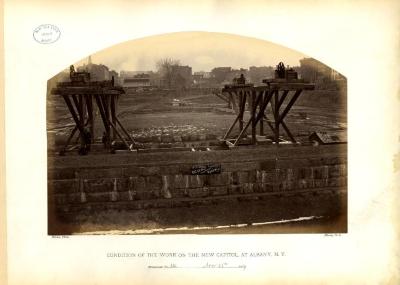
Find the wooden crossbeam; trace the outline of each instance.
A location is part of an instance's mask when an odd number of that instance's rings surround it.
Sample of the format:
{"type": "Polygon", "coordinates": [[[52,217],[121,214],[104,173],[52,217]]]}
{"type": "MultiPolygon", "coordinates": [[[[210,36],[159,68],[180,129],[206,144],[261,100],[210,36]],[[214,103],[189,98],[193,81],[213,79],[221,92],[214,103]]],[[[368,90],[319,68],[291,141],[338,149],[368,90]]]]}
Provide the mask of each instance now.
{"type": "Polygon", "coordinates": [[[103,108],[102,102],[100,98],[100,95],[95,95],[95,99],[100,112],[101,117],[102,119],[106,134],[107,138],[109,138],[109,125],[108,120],[105,114],[105,110],[103,108]]]}
{"type": "Polygon", "coordinates": [[[116,121],[117,123],[125,134],[130,140],[134,145],[136,143],[126,130],[123,126],[122,124],[116,116],[116,121]]]}
{"type": "Polygon", "coordinates": [[[256,119],[256,123],[260,120],[264,113],[267,106],[271,99],[274,92],[269,90],[268,91],[267,95],[264,100],[264,101],[260,107],[260,110],[258,114],[257,115],[256,119]]]}
{"type": "MultiPolygon", "coordinates": [[[[110,98],[111,100],[110,104],[111,118],[112,123],[115,125],[117,124],[116,121],[115,104],[115,96],[111,96],[110,98]]],[[[113,140],[117,139],[116,138],[116,133],[117,132],[113,131],[113,140]]]]}
{"type": "Polygon", "coordinates": [[[228,103],[230,103],[230,100],[229,99],[225,97],[223,93],[216,93],[215,91],[214,95],[215,95],[219,98],[228,103]]]}
{"type": "Polygon", "coordinates": [[[300,95],[302,91],[303,90],[297,90],[291,99],[281,115],[276,119],[278,119],[278,123],[281,123],[290,110],[293,105],[296,101],[297,99],[300,95]]]}
{"type": "Polygon", "coordinates": [[[239,113],[240,111],[240,102],[238,102],[238,98],[231,93],[233,92],[229,92],[230,96],[231,96],[233,105],[235,112],[239,113]]]}
{"type": "MultiPolygon", "coordinates": [[[[279,125],[283,125],[282,126],[292,142],[295,143],[296,143],[296,141],[294,137],[285,123],[282,118],[282,120],[279,123],[279,125]]],[[[272,112],[275,118],[275,112],[277,112],[273,109],[275,108],[271,108],[272,112]]],[[[275,133],[275,129],[273,128],[272,123],[270,126],[274,133],[275,133]]],[[[279,108],[282,105],[283,101],[284,100],[280,100],[280,103],[279,108]]],[[[279,113],[278,116],[276,117],[279,117],[279,113]]],[[[293,101],[293,103],[292,106],[294,103],[293,101]]]]}
{"type": "Polygon", "coordinates": [[[279,122],[278,118],[279,114],[279,90],[275,90],[274,93],[273,108],[271,109],[274,109],[274,115],[275,127],[274,125],[275,133],[274,131],[275,139],[275,143],[278,144],[279,144],[279,122]]]}
{"type": "Polygon", "coordinates": [[[240,114],[237,114],[236,118],[233,123],[225,134],[223,138],[224,141],[229,135],[238,121],[240,117],[240,114]]]}
{"type": "Polygon", "coordinates": [[[278,103],[278,108],[279,110],[282,105],[289,92],[288,90],[285,90],[282,95],[278,103]]]}
{"type": "Polygon", "coordinates": [[[252,124],[252,140],[254,140],[253,144],[254,142],[255,144],[255,127],[257,123],[257,121],[255,117],[256,106],[258,106],[255,103],[260,101],[262,95],[260,92],[257,97],[258,98],[255,98],[256,92],[255,90],[254,93],[250,94],[252,95],[252,100],[251,117],[239,134],[234,143],[234,146],[236,146],[249,126],[251,122],[252,124]]]}
{"type": "MultiPolygon", "coordinates": [[[[77,96],[76,98],[77,94],[74,94],[71,96],[76,107],[77,109],[79,105],[79,102],[77,96]]],[[[78,112],[79,112],[78,108],[77,111],[78,112]]]]}
{"type": "Polygon", "coordinates": [[[265,119],[268,125],[271,129],[273,133],[275,132],[274,128],[270,119],[264,114],[264,116],[263,116],[265,119]]]}
{"type": "Polygon", "coordinates": [[[64,154],[66,150],[66,149],[70,143],[70,142],[74,136],[76,132],[78,129],[79,128],[75,125],[68,138],[63,148],[60,152],[62,154],[64,154]]]}
{"type": "Polygon", "coordinates": [[[258,91],[271,90],[311,90],[315,89],[315,84],[309,83],[292,83],[288,82],[286,83],[282,83],[278,82],[280,83],[268,83],[267,85],[263,86],[233,86],[225,87],[221,90],[224,92],[235,91],[243,90],[244,91],[249,91],[254,90],[258,91]]]}
{"type": "Polygon", "coordinates": [[[64,100],[65,101],[68,108],[74,120],[76,125],[81,133],[83,134],[84,132],[84,130],[80,122],[80,120],[74,109],[74,108],[70,100],[67,96],[63,96],[64,100]]]}
{"type": "Polygon", "coordinates": [[[294,137],[291,133],[289,129],[283,120],[281,123],[280,123],[286,132],[293,143],[296,143],[296,141],[294,137]]]}
{"type": "Polygon", "coordinates": [[[129,150],[130,148],[130,146],[120,133],[118,131],[115,125],[110,121],[109,120],[110,125],[113,129],[113,130],[116,134],[123,142],[127,147],[129,150]]]}
{"type": "Polygon", "coordinates": [[[239,91],[241,92],[240,101],[240,106],[239,104],[240,109],[239,114],[240,114],[239,121],[239,129],[242,130],[243,130],[243,116],[245,111],[245,107],[246,103],[247,95],[244,91],[239,91]]]}
{"type": "Polygon", "coordinates": [[[108,96],[114,95],[118,95],[124,93],[123,89],[118,87],[84,87],[74,86],[70,86],[68,87],[57,87],[52,89],[51,93],[54,95],[61,95],[61,96],[65,95],[69,96],[82,94],[91,95],[96,95],[100,94],[108,96]]]}
{"type": "Polygon", "coordinates": [[[88,95],[86,95],[86,99],[87,105],[86,104],[88,116],[88,122],[90,129],[91,138],[91,142],[93,143],[95,139],[94,126],[93,106],[93,104],[92,97],[88,95]]]}

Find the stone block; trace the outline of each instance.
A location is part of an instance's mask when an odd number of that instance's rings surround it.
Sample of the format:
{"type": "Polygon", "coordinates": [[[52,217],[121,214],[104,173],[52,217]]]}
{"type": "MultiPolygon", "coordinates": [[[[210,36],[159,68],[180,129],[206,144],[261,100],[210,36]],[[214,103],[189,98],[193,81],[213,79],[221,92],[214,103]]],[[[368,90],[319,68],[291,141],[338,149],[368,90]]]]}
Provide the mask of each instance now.
{"type": "Polygon", "coordinates": [[[79,184],[77,180],[73,179],[68,179],[66,180],[49,180],[48,183],[48,189],[50,193],[58,194],[59,193],[66,193],[77,192],[79,189],[79,184]]]}
{"type": "Polygon", "coordinates": [[[106,192],[102,193],[88,193],[86,196],[87,202],[110,202],[111,200],[111,196],[109,192],[106,192]]]}
{"type": "Polygon", "coordinates": [[[199,135],[197,134],[191,134],[189,140],[190,141],[198,141],[199,139],[199,135]]]}
{"type": "Polygon", "coordinates": [[[123,168],[113,168],[101,169],[95,168],[97,169],[85,169],[80,171],[79,176],[81,178],[86,179],[105,178],[118,178],[122,177],[124,172],[123,168]]]}
{"type": "Polygon", "coordinates": [[[213,134],[206,134],[206,139],[209,140],[213,140],[217,139],[217,135],[213,134]]]}
{"type": "Polygon", "coordinates": [[[175,148],[184,148],[185,146],[186,145],[182,142],[176,142],[172,144],[172,147],[175,148]]]}
{"type": "Polygon", "coordinates": [[[160,174],[160,167],[156,166],[150,166],[146,167],[140,167],[139,170],[140,171],[139,175],[147,176],[158,175],[160,174]]]}
{"type": "Polygon", "coordinates": [[[128,182],[128,190],[135,191],[141,191],[145,190],[146,186],[145,179],[145,177],[141,176],[132,176],[134,177],[129,177],[128,182]]]}
{"type": "Polygon", "coordinates": [[[126,191],[122,192],[119,192],[119,200],[122,201],[131,201],[135,200],[136,192],[134,191],[126,191]]]}
{"type": "Polygon", "coordinates": [[[180,198],[187,197],[188,195],[188,189],[186,188],[172,188],[168,191],[170,191],[171,197],[172,198],[180,198]]]}
{"type": "Polygon", "coordinates": [[[340,176],[347,177],[347,164],[340,164],[339,167],[339,172],[340,176]]]}
{"type": "Polygon", "coordinates": [[[239,163],[235,162],[231,162],[229,163],[225,163],[221,166],[223,167],[224,171],[229,172],[248,171],[255,170],[259,168],[259,163],[257,162],[241,162],[239,163]]]}
{"type": "Polygon", "coordinates": [[[262,171],[260,170],[256,170],[256,181],[257,183],[261,183],[262,181],[262,171]]]}
{"type": "Polygon", "coordinates": [[[186,134],[185,134],[181,136],[182,141],[186,141],[184,142],[190,141],[190,135],[186,134]]]}
{"type": "Polygon", "coordinates": [[[174,174],[174,188],[178,189],[181,188],[189,188],[189,175],[176,174],[175,176],[174,174]]]}
{"type": "Polygon", "coordinates": [[[247,194],[256,192],[255,191],[255,184],[253,183],[245,183],[242,188],[242,193],[247,194]]]}
{"type": "Polygon", "coordinates": [[[165,142],[161,143],[160,144],[160,148],[172,148],[172,145],[174,144],[170,143],[165,143],[167,142],[163,143],[165,142]]]}
{"type": "Polygon", "coordinates": [[[84,189],[83,191],[87,193],[95,193],[108,192],[113,190],[114,186],[113,180],[111,179],[105,178],[107,179],[84,179],[83,181],[84,189]]]}
{"type": "Polygon", "coordinates": [[[200,197],[205,197],[209,195],[209,188],[205,187],[200,187],[202,188],[189,188],[188,191],[188,196],[193,198],[200,197]]]}
{"type": "Polygon", "coordinates": [[[308,167],[310,164],[308,160],[306,159],[295,159],[291,158],[293,159],[281,159],[277,160],[276,165],[276,167],[281,169],[296,168],[308,167]]]}
{"type": "Polygon", "coordinates": [[[91,192],[95,193],[97,192],[118,191],[122,191],[126,190],[128,186],[127,183],[127,179],[105,178],[103,179],[84,179],[83,182],[83,191],[86,192],[91,192]]]}
{"type": "Polygon", "coordinates": [[[328,176],[330,178],[335,178],[340,176],[340,174],[341,174],[339,165],[330,165],[329,168],[328,173],[329,171],[328,176]]]}
{"type": "Polygon", "coordinates": [[[153,190],[157,189],[155,190],[161,189],[162,185],[162,183],[161,176],[146,176],[145,179],[145,189],[148,190],[148,189],[153,190]]]}
{"type": "Polygon", "coordinates": [[[329,186],[328,181],[328,179],[314,179],[314,187],[316,188],[320,188],[329,186]]]}
{"type": "Polygon", "coordinates": [[[227,195],[228,193],[228,187],[226,186],[219,186],[217,187],[212,187],[208,188],[210,189],[210,194],[214,196],[216,196],[227,195]]]}
{"type": "Polygon", "coordinates": [[[204,134],[200,134],[199,136],[199,140],[202,140],[203,141],[207,139],[207,136],[204,134]]]}
{"type": "Polygon", "coordinates": [[[164,143],[173,143],[174,141],[174,137],[170,135],[165,135],[161,136],[161,142],[164,143]]]}
{"type": "Polygon", "coordinates": [[[228,192],[230,195],[241,194],[242,192],[242,185],[230,185],[228,188],[228,192]]]}
{"type": "Polygon", "coordinates": [[[135,197],[139,200],[148,200],[155,199],[160,197],[160,195],[159,191],[155,190],[144,190],[140,191],[137,191],[135,197]]]}
{"type": "Polygon", "coordinates": [[[168,165],[164,166],[160,166],[160,175],[172,175],[172,176],[179,173],[179,166],[177,165],[168,165]]]}
{"type": "Polygon", "coordinates": [[[87,194],[83,192],[78,192],[80,193],[73,193],[67,194],[67,203],[70,204],[76,204],[85,203],[87,200],[87,194]]]}
{"type": "Polygon", "coordinates": [[[297,169],[296,174],[297,179],[303,180],[301,179],[307,179],[312,178],[312,173],[311,168],[307,167],[305,168],[301,168],[297,169]]]}
{"type": "Polygon", "coordinates": [[[339,187],[346,186],[347,184],[347,178],[345,177],[335,177],[337,178],[332,178],[328,179],[328,186],[331,187],[339,187]]]}
{"type": "Polygon", "coordinates": [[[175,142],[182,142],[182,137],[178,135],[177,135],[173,136],[174,143],[175,142]]]}
{"type": "Polygon", "coordinates": [[[271,171],[267,171],[263,170],[261,171],[257,171],[257,175],[256,176],[257,182],[262,183],[269,183],[273,181],[274,181],[275,176],[275,172],[271,171]]]}
{"type": "Polygon", "coordinates": [[[347,179],[348,181],[347,177],[340,177],[339,181],[340,180],[339,184],[340,182],[340,186],[347,186],[347,179]]]}
{"type": "Polygon", "coordinates": [[[315,187],[314,186],[314,180],[312,179],[301,179],[297,181],[297,188],[302,189],[306,189],[315,187]]]}
{"type": "Polygon", "coordinates": [[[189,188],[196,188],[203,187],[204,183],[204,177],[200,175],[190,175],[189,178],[189,188]]]}
{"type": "Polygon", "coordinates": [[[282,191],[289,191],[294,189],[295,187],[295,182],[291,180],[285,180],[287,181],[283,181],[281,184],[282,191]]]}
{"type": "Polygon", "coordinates": [[[328,178],[329,168],[328,166],[321,166],[317,167],[312,167],[312,177],[315,179],[326,179],[328,178]]]}
{"type": "Polygon", "coordinates": [[[110,196],[110,200],[113,201],[117,201],[119,197],[119,192],[114,191],[110,191],[112,192],[109,192],[110,196]]]}
{"type": "Polygon", "coordinates": [[[137,142],[143,143],[147,142],[147,137],[141,136],[138,136],[134,137],[134,140],[137,142]]]}
{"type": "Polygon", "coordinates": [[[252,170],[248,171],[248,179],[249,183],[256,183],[257,179],[257,171],[255,170],[252,170]]]}
{"type": "Polygon", "coordinates": [[[286,171],[287,172],[286,176],[286,180],[289,181],[294,181],[296,177],[296,173],[294,169],[292,168],[287,168],[286,171]]]}
{"type": "Polygon", "coordinates": [[[174,188],[174,175],[161,175],[162,183],[162,188],[170,189],[174,188]]]}
{"type": "Polygon", "coordinates": [[[158,136],[154,135],[156,136],[151,136],[150,139],[151,142],[154,143],[159,143],[163,140],[161,140],[161,136],[158,136]]]}
{"type": "Polygon", "coordinates": [[[275,181],[283,181],[287,179],[287,169],[277,169],[279,168],[275,169],[275,181]]]}
{"type": "Polygon", "coordinates": [[[139,176],[141,172],[141,171],[140,167],[136,166],[128,166],[128,167],[124,169],[124,171],[123,175],[126,177],[139,176]]]}
{"type": "Polygon", "coordinates": [[[65,194],[57,194],[59,195],[54,195],[54,201],[56,205],[62,205],[67,204],[67,195],[65,194]]]}
{"type": "Polygon", "coordinates": [[[323,157],[324,163],[324,164],[329,165],[335,165],[339,164],[343,162],[343,161],[344,160],[339,157],[325,157],[324,159],[323,157]]]}
{"type": "Polygon", "coordinates": [[[272,191],[274,192],[278,192],[283,191],[283,188],[282,183],[277,182],[273,182],[275,183],[272,183],[272,191]]]}
{"type": "MultiPolygon", "coordinates": [[[[48,180],[61,180],[74,179],[75,177],[75,169],[69,168],[61,169],[48,169],[48,180]]],[[[50,168],[50,165],[49,166],[50,168]]]]}
{"type": "Polygon", "coordinates": [[[248,172],[242,171],[237,171],[239,172],[235,172],[234,179],[234,184],[240,185],[249,182],[249,177],[248,172]]]}
{"type": "Polygon", "coordinates": [[[206,176],[207,184],[210,186],[217,186],[228,185],[230,181],[230,177],[231,173],[227,172],[222,172],[221,174],[209,175],[206,176]]]}
{"type": "Polygon", "coordinates": [[[273,160],[268,160],[260,162],[260,166],[261,170],[268,170],[275,169],[276,165],[276,161],[275,159],[273,160]]]}
{"type": "Polygon", "coordinates": [[[271,182],[269,183],[258,183],[259,186],[257,188],[258,192],[272,192],[274,189],[272,184],[271,182]]]}

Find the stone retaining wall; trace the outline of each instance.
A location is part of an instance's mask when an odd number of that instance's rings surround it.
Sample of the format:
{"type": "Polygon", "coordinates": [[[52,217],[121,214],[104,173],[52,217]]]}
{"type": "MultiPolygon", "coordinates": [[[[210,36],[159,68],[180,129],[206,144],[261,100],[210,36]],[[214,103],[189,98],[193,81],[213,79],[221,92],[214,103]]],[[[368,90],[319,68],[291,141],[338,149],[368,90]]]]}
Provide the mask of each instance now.
{"type": "Polygon", "coordinates": [[[307,190],[321,191],[347,188],[347,158],[345,145],[334,145],[332,146],[304,147],[297,146],[267,147],[247,147],[234,150],[201,152],[134,153],[128,154],[58,157],[49,157],[48,189],[49,195],[49,202],[60,213],[68,213],[85,209],[117,209],[121,207],[132,209],[141,209],[149,207],[172,207],[190,204],[194,201],[211,201],[215,199],[239,199],[286,193],[294,193],[307,190]],[[208,175],[191,175],[191,166],[204,164],[214,164],[221,165],[221,173],[208,175]]]}

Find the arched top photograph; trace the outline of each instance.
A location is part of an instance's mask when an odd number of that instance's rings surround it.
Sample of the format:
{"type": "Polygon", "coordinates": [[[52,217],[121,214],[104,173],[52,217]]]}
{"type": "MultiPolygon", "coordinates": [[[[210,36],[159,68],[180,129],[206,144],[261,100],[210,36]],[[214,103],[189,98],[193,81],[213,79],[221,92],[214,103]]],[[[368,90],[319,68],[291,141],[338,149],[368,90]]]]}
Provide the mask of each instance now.
{"type": "Polygon", "coordinates": [[[46,107],[47,115],[48,181],[48,234],[151,234],[162,233],[239,234],[347,232],[347,81],[345,75],[308,55],[268,41],[231,34],[204,32],[181,32],[158,35],[124,42],[93,53],[70,64],[47,82],[46,107]]]}

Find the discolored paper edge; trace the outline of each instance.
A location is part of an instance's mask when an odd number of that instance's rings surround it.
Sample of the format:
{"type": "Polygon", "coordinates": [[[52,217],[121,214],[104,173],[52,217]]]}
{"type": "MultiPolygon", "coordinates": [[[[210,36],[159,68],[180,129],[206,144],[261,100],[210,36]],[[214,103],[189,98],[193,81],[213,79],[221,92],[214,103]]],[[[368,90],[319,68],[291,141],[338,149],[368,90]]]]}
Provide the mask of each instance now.
{"type": "MultiPolygon", "coordinates": [[[[385,284],[397,284],[399,280],[399,271],[393,270],[394,266],[395,267],[399,268],[399,247],[398,243],[399,237],[399,223],[397,217],[399,217],[398,203],[395,202],[399,200],[399,171],[394,168],[395,154],[390,148],[389,152],[389,156],[393,157],[391,172],[388,176],[390,180],[385,185],[386,189],[383,194],[389,196],[391,201],[387,205],[388,209],[386,209],[388,213],[387,214],[391,215],[391,225],[388,225],[390,229],[387,231],[395,231],[393,237],[397,237],[390,240],[388,247],[391,251],[388,255],[384,255],[385,260],[381,260],[391,266],[387,269],[385,278],[381,281],[385,284]]],[[[399,150],[399,128],[395,129],[394,127],[398,127],[399,125],[398,116],[389,114],[387,116],[391,115],[390,119],[397,119],[391,122],[392,123],[392,129],[386,124],[387,129],[386,132],[393,132],[388,138],[387,144],[397,144],[397,153],[399,150]],[[393,136],[398,139],[395,141],[393,140],[393,136]]],[[[294,277],[286,276],[282,276],[281,280],[268,280],[268,284],[282,284],[282,280],[295,282],[295,284],[313,284],[317,283],[322,280],[315,277],[310,276],[310,279],[304,279],[305,276],[302,278],[295,279],[294,277]]],[[[345,276],[327,276],[328,280],[325,281],[330,284],[344,283],[350,280],[355,280],[349,277],[345,276]]],[[[397,86],[391,89],[396,90],[393,94],[382,94],[386,96],[390,96],[397,95],[397,106],[399,106],[399,93],[398,89],[399,83],[399,77],[397,77],[393,83],[394,86],[397,86]]],[[[365,271],[363,275],[352,276],[362,282],[371,282],[373,281],[368,281],[369,271],[365,271]]],[[[397,50],[397,61],[393,63],[393,73],[396,75],[399,75],[398,68],[400,55],[397,50]]],[[[380,153],[382,153],[383,157],[387,157],[388,153],[384,154],[385,150],[382,150],[382,146],[380,146],[373,150],[367,150],[375,153],[379,156],[380,153]]],[[[364,7],[364,5],[368,5],[371,7],[375,7],[376,4],[372,1],[364,1],[358,2],[357,0],[358,5],[360,5],[360,9],[364,7]]],[[[184,284],[189,281],[186,279],[175,280],[171,279],[170,283],[175,284],[184,284]]],[[[82,277],[81,282],[83,284],[90,282],[91,275],[90,277],[82,273],[82,277]]],[[[385,5],[390,5],[394,10],[398,10],[398,4],[395,3],[395,1],[388,1],[385,5]]],[[[250,280],[250,282],[254,281],[261,282],[264,280],[265,275],[259,275],[254,278],[254,280],[250,280]]],[[[392,50],[396,49],[399,50],[398,43],[397,46],[389,47],[385,48],[391,52],[386,56],[392,56],[392,50]]],[[[151,283],[150,281],[148,282],[144,279],[139,279],[139,281],[136,279],[134,284],[151,283]]],[[[397,13],[397,21],[394,22],[396,23],[388,22],[385,25],[388,27],[393,24],[398,27],[398,20],[399,16],[397,13]]],[[[219,278],[219,281],[211,281],[217,283],[222,283],[230,278],[219,278]]],[[[258,5],[257,2],[251,2],[256,4],[251,4],[253,5],[252,9],[256,10],[258,5]]],[[[305,1],[301,3],[306,4],[312,5],[313,1],[305,1]]],[[[353,234],[351,233],[353,228],[359,225],[351,225],[349,235],[353,234]]],[[[4,115],[4,102],[0,102],[2,109],[4,115]]],[[[397,34],[392,36],[397,38],[397,44],[399,41],[399,35],[397,34]]],[[[49,280],[48,283],[53,285],[55,280],[49,280]]],[[[338,1],[334,3],[337,3],[339,5],[344,3],[344,1],[338,1]]],[[[374,209],[371,205],[371,214],[376,213],[372,210],[374,209]]],[[[368,248],[362,248],[362,251],[368,251],[368,248]]],[[[30,276],[27,275],[25,280],[29,280],[30,276]]],[[[229,5],[229,3],[222,1],[225,5],[229,5]]],[[[353,77],[348,77],[350,83],[353,77]]],[[[3,145],[0,145],[2,151],[4,151],[3,145]]],[[[33,284],[37,282],[36,280],[31,280],[33,284]]],[[[356,179],[363,179],[363,177],[356,177],[356,179]]],[[[60,284],[66,281],[59,280],[60,284]]],[[[326,9],[329,10],[330,6],[327,5],[326,9]]],[[[185,30],[184,26],[183,24],[181,30],[185,30]]],[[[8,191],[12,191],[16,189],[8,189],[8,191]]],[[[2,224],[2,230],[6,226],[2,224]]],[[[3,194],[0,198],[6,197],[3,194]]],[[[372,237],[364,236],[367,239],[372,237]]],[[[366,253],[366,258],[370,257],[366,253]]],[[[111,270],[109,274],[114,274],[111,270]]],[[[41,259],[36,260],[40,263],[41,259]]],[[[264,38],[266,40],[270,40],[272,39],[264,38]]],[[[46,271],[43,271],[43,274],[46,274],[46,271]]],[[[139,274],[137,275],[144,277],[143,275],[139,274]]],[[[292,1],[291,4],[296,5],[292,1]]],[[[5,100],[3,96],[1,100],[5,100]]],[[[393,98],[391,98],[391,102],[393,102],[393,98]]],[[[351,125],[349,131],[351,133],[351,125]]],[[[349,187],[349,191],[351,191],[351,187],[349,187]]],[[[5,218],[5,214],[1,216],[5,218]]],[[[315,2],[320,4],[320,2],[316,1],[315,2]]],[[[382,57],[382,54],[377,55],[382,57]]],[[[353,90],[348,93],[353,92],[355,91],[353,90]]],[[[379,7],[377,4],[377,10],[379,7]]],[[[374,35],[373,31],[371,35],[374,35]]],[[[372,105],[373,103],[372,99],[371,101],[372,105]]],[[[379,204],[379,198],[377,202],[379,204]]],[[[2,207],[3,210],[6,207],[2,207]]],[[[369,217],[365,217],[366,220],[369,217]]],[[[371,267],[370,270],[374,270],[371,267]]],[[[345,255],[343,258],[346,259],[345,255]]],[[[302,4],[297,4],[300,6],[302,4]]],[[[362,66],[357,68],[362,68],[362,66]]],[[[2,202],[0,199],[0,204],[2,202]]],[[[348,47],[351,49],[351,46],[348,47]]],[[[1,142],[4,144],[4,141],[1,142]]],[[[351,148],[348,150],[351,151],[351,148]]],[[[6,235],[2,235],[2,237],[6,235]]],[[[3,251],[4,253],[7,251],[3,251]]],[[[366,153],[370,154],[369,152],[366,153]]]]}

